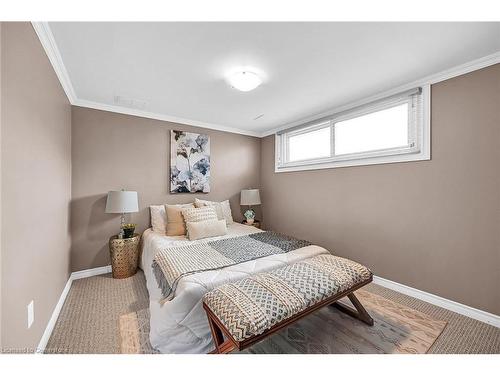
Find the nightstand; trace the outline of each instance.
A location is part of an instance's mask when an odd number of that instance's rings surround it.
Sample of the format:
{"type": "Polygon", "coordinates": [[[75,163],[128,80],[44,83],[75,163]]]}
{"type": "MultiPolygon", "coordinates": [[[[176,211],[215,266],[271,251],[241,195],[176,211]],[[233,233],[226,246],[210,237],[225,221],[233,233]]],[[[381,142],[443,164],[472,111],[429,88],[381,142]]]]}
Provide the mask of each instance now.
{"type": "Polygon", "coordinates": [[[130,238],[119,239],[116,235],[111,237],[109,241],[109,246],[112,268],[112,273],[113,277],[118,279],[130,277],[137,272],[139,251],[140,234],[136,233],[130,238]]]}
{"type": "MultiPolygon", "coordinates": [[[[252,224],[251,225],[255,227],[260,229],[261,227],[261,222],[258,220],[254,220],[254,223],[252,224]]],[[[247,225],[249,225],[246,220],[244,220],[240,223],[247,225]]]]}

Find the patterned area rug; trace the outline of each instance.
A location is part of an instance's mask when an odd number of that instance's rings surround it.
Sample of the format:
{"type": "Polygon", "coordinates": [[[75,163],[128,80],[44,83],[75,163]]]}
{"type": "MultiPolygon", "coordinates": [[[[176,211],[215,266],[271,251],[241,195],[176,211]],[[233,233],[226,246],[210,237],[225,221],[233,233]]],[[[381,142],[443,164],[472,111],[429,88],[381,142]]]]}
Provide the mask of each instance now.
{"type": "MultiPolygon", "coordinates": [[[[241,353],[274,354],[303,353],[312,354],[317,353],[328,354],[341,353],[345,354],[372,353],[409,353],[422,354],[427,352],[446,326],[447,322],[434,319],[427,315],[406,306],[399,304],[380,296],[361,289],[355,293],[375,321],[374,326],[370,327],[332,307],[325,307],[246,350],[241,353]]],[[[144,309],[120,316],[119,323],[121,353],[130,354],[148,354],[155,353],[149,342],[149,309],[144,309]]],[[[350,305],[349,299],[342,299],[343,304],[350,305]]]]}
{"type": "Polygon", "coordinates": [[[122,354],[156,354],[157,352],[151,345],[149,340],[150,322],[150,316],[149,309],[147,308],[119,316],[120,350],[122,354]]]}

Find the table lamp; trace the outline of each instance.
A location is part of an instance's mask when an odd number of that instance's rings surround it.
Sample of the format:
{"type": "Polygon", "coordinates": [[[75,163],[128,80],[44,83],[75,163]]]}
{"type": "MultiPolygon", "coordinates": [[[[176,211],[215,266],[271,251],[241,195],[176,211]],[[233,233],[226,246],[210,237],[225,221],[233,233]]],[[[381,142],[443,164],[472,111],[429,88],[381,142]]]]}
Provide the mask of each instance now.
{"type": "Polygon", "coordinates": [[[108,191],[105,213],[121,213],[121,218],[120,231],[117,238],[124,238],[125,213],[138,212],[138,196],[137,192],[133,191],[128,191],[123,190],[119,191],[108,191]]]}
{"type": "Polygon", "coordinates": [[[252,208],[252,206],[259,205],[261,204],[259,189],[246,189],[241,191],[241,196],[240,205],[245,206],[249,206],[248,210],[244,214],[246,220],[249,225],[253,224],[255,217],[255,212],[252,208]]]}

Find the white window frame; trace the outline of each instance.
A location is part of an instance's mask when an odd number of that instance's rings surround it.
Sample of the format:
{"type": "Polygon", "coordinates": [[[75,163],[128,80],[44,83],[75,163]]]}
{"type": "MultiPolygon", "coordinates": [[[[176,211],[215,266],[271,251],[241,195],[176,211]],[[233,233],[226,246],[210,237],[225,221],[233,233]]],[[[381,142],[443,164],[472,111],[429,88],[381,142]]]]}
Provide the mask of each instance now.
{"type": "Polygon", "coordinates": [[[413,161],[430,160],[430,85],[422,86],[421,94],[402,96],[394,95],[388,98],[369,103],[314,121],[275,134],[275,173],[284,172],[368,165],[405,162],[413,161]],[[408,102],[409,117],[408,128],[409,145],[407,146],[372,151],[338,155],[334,154],[335,131],[334,127],[336,123],[394,107],[408,102]],[[320,129],[331,126],[331,155],[327,157],[295,161],[289,161],[288,139],[293,136],[320,129]]]}

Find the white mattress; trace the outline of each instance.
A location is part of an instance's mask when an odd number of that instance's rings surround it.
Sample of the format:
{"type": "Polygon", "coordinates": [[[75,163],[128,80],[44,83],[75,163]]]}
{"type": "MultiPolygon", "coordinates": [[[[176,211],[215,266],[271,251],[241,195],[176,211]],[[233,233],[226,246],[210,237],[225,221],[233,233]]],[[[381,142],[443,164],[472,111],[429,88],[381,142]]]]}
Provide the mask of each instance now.
{"type": "Polygon", "coordinates": [[[277,254],[230,266],[222,269],[202,272],[185,276],[179,282],[172,300],[160,305],[159,301],[162,297],[161,291],[152,272],[151,264],[156,253],[162,248],[180,246],[218,239],[239,236],[259,232],[256,227],[234,223],[228,226],[228,234],[224,236],[195,241],[190,241],[183,236],[170,237],[156,233],[149,229],[143,233],[143,247],[141,259],[141,267],[144,271],[150,298],[150,340],[153,347],[163,353],[206,353],[213,349],[210,332],[206,315],[202,307],[201,300],[205,293],[222,284],[238,280],[254,273],[267,271],[324,253],[329,253],[326,249],[313,245],[302,248],[283,254],[277,254]]]}

